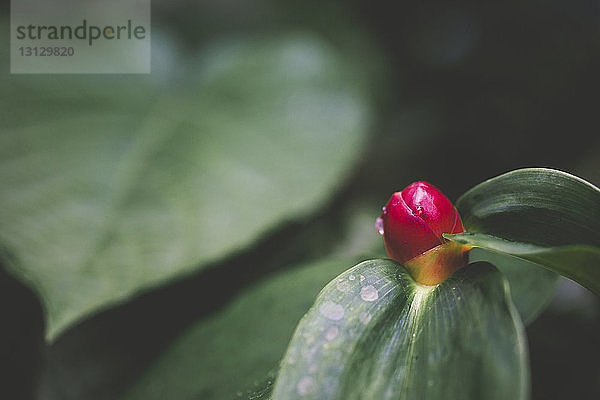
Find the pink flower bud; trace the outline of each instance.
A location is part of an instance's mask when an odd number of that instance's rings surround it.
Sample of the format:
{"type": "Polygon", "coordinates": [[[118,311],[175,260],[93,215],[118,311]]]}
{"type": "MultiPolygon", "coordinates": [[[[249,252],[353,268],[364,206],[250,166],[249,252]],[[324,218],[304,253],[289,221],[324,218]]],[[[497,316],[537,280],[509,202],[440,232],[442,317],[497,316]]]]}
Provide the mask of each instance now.
{"type": "Polygon", "coordinates": [[[384,208],[382,213],[376,224],[379,233],[383,235],[386,249],[389,257],[405,265],[417,282],[425,284],[437,284],[466,263],[465,254],[466,248],[447,241],[442,235],[464,232],[462,222],[456,209],[448,199],[435,187],[425,182],[416,182],[406,187],[403,191],[394,193],[384,208]],[[422,259],[428,253],[427,260],[422,259]],[[412,272],[410,267],[415,267],[412,272]]]}

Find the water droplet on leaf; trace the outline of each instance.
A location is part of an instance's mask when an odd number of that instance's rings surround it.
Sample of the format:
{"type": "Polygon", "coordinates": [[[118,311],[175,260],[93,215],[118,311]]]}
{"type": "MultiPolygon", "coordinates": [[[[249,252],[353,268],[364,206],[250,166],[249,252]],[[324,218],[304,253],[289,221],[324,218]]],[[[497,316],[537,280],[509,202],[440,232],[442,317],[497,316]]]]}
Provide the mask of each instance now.
{"type": "Polygon", "coordinates": [[[325,339],[328,341],[330,341],[332,340],[338,335],[339,329],[337,326],[331,326],[327,331],[325,335],[325,339]]]}
{"type": "Polygon", "coordinates": [[[345,293],[351,290],[351,283],[346,280],[341,280],[343,281],[339,281],[336,285],[337,289],[342,292],[345,293]]]}
{"type": "Polygon", "coordinates": [[[333,320],[341,320],[344,316],[344,309],[341,305],[331,301],[328,301],[320,306],[319,311],[322,315],[328,319],[333,320]]]}
{"type": "Polygon", "coordinates": [[[374,301],[378,299],[378,293],[377,289],[373,286],[369,285],[362,288],[360,294],[361,298],[366,301],[374,301]]]}
{"type": "Polygon", "coordinates": [[[372,317],[370,313],[366,312],[364,312],[359,315],[359,320],[365,325],[369,323],[372,317]]]}
{"type": "Polygon", "coordinates": [[[307,395],[313,390],[314,386],[314,379],[311,377],[306,376],[302,378],[301,378],[298,383],[296,387],[297,391],[300,396],[305,396],[307,395]]]}

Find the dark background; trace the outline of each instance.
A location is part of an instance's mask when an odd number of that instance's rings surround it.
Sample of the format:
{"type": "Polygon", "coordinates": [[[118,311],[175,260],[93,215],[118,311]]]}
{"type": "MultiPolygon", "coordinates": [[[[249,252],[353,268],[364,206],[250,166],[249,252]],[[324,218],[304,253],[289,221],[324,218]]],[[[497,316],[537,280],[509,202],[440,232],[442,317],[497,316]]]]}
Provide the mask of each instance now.
{"type": "MultiPolygon", "coordinates": [[[[324,209],[309,218],[281,228],[263,238],[257,247],[232,256],[218,267],[145,295],[125,305],[101,313],[72,328],[50,347],[43,344],[43,318],[40,304],[30,290],[5,273],[0,274],[0,313],[4,322],[0,331],[0,393],[1,399],[114,399],[187,325],[221,308],[237,291],[257,279],[295,262],[312,260],[325,255],[345,237],[329,234],[345,224],[344,213],[358,202],[385,202],[390,193],[419,178],[435,183],[451,200],[485,179],[513,169],[530,166],[552,167],[572,172],[598,185],[600,181],[600,123],[599,119],[600,67],[600,2],[588,0],[513,1],[440,3],[422,2],[348,1],[176,1],[153,1],[153,26],[166,27],[190,48],[219,35],[257,33],[295,28],[311,31],[340,43],[348,32],[360,31],[367,35],[381,58],[363,62],[377,64],[381,72],[376,96],[377,106],[370,139],[361,160],[324,209]],[[220,291],[218,295],[197,289],[208,282],[220,291]],[[262,268],[244,269],[242,263],[261,264],[262,268]],[[72,388],[57,387],[71,381],[72,388]]],[[[578,285],[564,281],[550,307],[528,328],[534,399],[600,398],[600,301],[578,285]]]]}

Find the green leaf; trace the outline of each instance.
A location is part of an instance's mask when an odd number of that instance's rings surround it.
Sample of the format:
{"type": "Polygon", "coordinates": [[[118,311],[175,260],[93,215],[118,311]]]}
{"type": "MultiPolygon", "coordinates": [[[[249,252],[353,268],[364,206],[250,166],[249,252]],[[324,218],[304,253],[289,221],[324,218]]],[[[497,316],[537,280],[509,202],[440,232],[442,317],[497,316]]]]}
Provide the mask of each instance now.
{"type": "Polygon", "coordinates": [[[475,263],[461,269],[440,285],[426,288],[415,283],[401,265],[391,260],[370,260],[362,263],[345,272],[326,286],[297,328],[280,368],[272,396],[276,400],[297,399],[430,399],[526,399],[528,394],[528,367],[526,345],[521,321],[511,301],[506,282],[501,273],[488,263],[475,263]]]}
{"type": "Polygon", "coordinates": [[[295,327],[302,316],[308,309],[321,288],[334,277],[348,267],[349,259],[343,260],[329,260],[307,264],[271,277],[239,293],[237,297],[221,311],[212,317],[197,322],[172,343],[131,388],[122,400],[151,400],[200,398],[204,400],[233,399],[238,391],[257,386],[262,389],[263,379],[280,361],[295,327]]]}
{"type": "Polygon", "coordinates": [[[261,382],[260,384],[256,385],[255,389],[247,391],[246,393],[240,392],[236,395],[238,399],[251,400],[272,400],[272,393],[274,382],[276,378],[276,369],[270,372],[265,382],[261,382]]]}
{"type": "Polygon", "coordinates": [[[564,172],[548,169],[533,168],[516,170],[488,180],[472,188],[459,198],[456,204],[466,230],[470,232],[483,233],[513,241],[533,244],[546,247],[576,244],[583,244],[600,247],[600,189],[579,178],[564,172]]]}
{"type": "Polygon", "coordinates": [[[538,315],[542,312],[552,299],[556,291],[559,275],[530,262],[515,257],[507,254],[490,251],[485,250],[481,248],[475,248],[470,251],[469,258],[471,262],[486,261],[492,264],[500,270],[506,278],[510,286],[510,292],[514,303],[524,323],[527,325],[535,320],[538,315]]]}
{"type": "Polygon", "coordinates": [[[365,136],[368,105],[364,90],[365,76],[335,48],[313,37],[281,35],[214,43],[178,70],[179,80],[150,85],[148,78],[116,76],[82,78],[75,76],[4,76],[0,83],[4,95],[0,116],[0,244],[4,263],[9,264],[11,272],[34,288],[43,303],[47,319],[47,338],[51,340],[84,316],[129,298],[142,291],[199,270],[229,254],[247,246],[280,223],[308,214],[329,198],[359,154],[365,136]]]}
{"type": "MultiPolygon", "coordinates": [[[[476,186],[464,194],[457,202],[457,207],[463,219],[464,226],[469,233],[445,236],[451,240],[514,256],[539,265],[577,281],[596,293],[600,293],[600,256],[600,189],[579,178],[564,172],[549,169],[533,168],[513,171],[491,179],[476,186]]],[[[544,302],[543,288],[539,287],[540,301],[544,302]]]]}
{"type": "Polygon", "coordinates": [[[509,241],[489,235],[478,233],[462,233],[454,235],[448,235],[448,238],[459,243],[478,247],[514,256],[539,265],[573,280],[579,283],[596,294],[600,296],[600,249],[594,246],[582,245],[574,245],[550,247],[544,247],[523,243],[509,241]]]}

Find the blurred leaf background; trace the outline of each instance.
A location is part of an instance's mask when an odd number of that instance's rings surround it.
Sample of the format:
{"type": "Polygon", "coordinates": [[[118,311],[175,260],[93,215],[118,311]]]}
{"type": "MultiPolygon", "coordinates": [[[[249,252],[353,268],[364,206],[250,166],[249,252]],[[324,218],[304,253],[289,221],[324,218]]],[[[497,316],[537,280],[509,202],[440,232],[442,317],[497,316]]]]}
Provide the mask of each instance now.
{"type": "MultiPolygon", "coordinates": [[[[418,179],[429,181],[453,199],[483,180],[519,167],[542,166],[565,170],[600,184],[600,144],[597,94],[600,88],[600,6],[590,1],[426,2],[399,2],[393,9],[386,1],[368,1],[181,0],[152,2],[152,74],[148,76],[10,76],[7,29],[3,30],[0,127],[0,242],[3,256],[0,277],[0,387],[2,399],[229,399],[265,378],[281,357],[298,320],[327,280],[361,260],[384,254],[372,224],[391,193],[418,179]],[[117,247],[118,251],[95,251],[84,268],[76,256],[86,249],[94,222],[122,227],[107,230],[100,250],[117,247]],[[133,141],[151,142],[141,159],[127,155],[133,141]],[[166,134],[181,141],[151,141],[166,134]],[[123,183],[123,176],[135,176],[134,182],[123,183]],[[103,214],[104,207],[119,211],[103,214]]],[[[600,301],[578,285],[563,279],[550,306],[528,328],[534,399],[595,398],[600,397],[600,301]]],[[[3,25],[8,26],[8,2],[2,3],[3,25]]]]}

